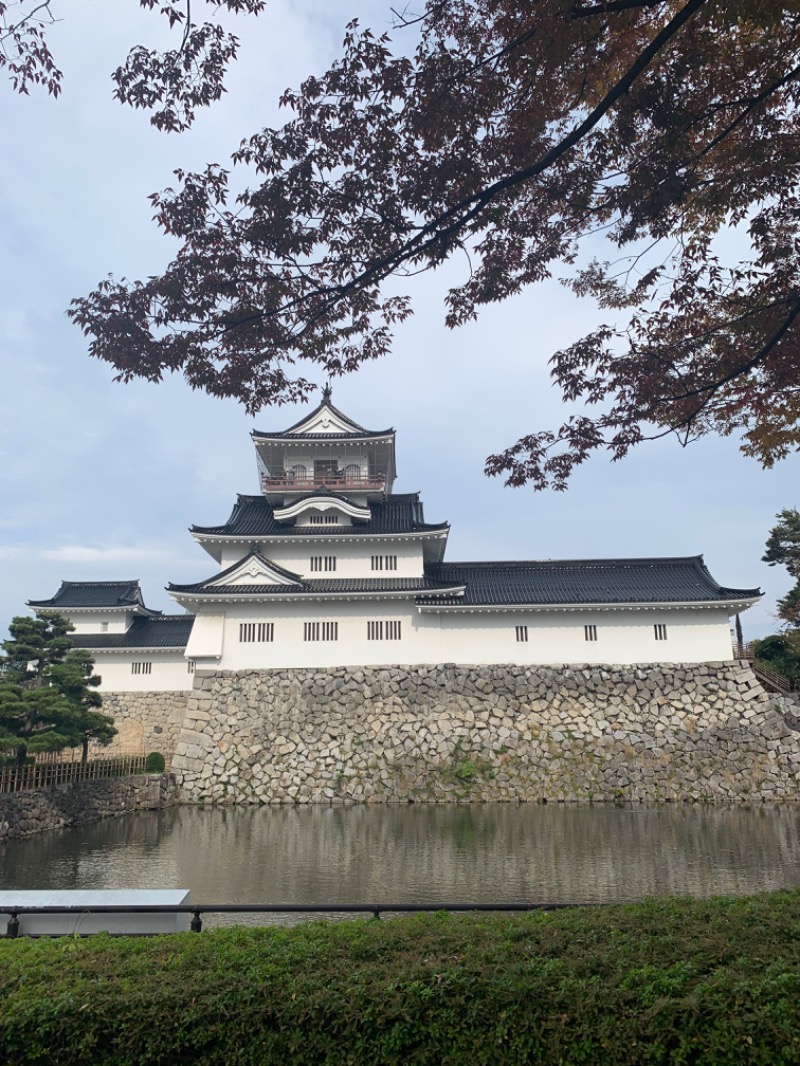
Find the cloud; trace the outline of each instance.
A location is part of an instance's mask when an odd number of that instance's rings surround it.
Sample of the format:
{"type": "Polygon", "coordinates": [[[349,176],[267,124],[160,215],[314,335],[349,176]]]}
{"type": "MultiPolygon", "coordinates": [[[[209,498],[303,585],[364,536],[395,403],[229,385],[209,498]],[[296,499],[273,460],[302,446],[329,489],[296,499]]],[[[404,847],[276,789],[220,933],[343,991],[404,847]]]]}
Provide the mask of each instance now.
{"type": "Polygon", "coordinates": [[[151,548],[125,545],[101,546],[70,545],[54,548],[43,548],[32,546],[0,546],[0,562],[27,561],[56,562],[86,564],[92,566],[117,563],[126,565],[143,564],[155,562],[166,563],[175,559],[174,555],[160,548],[151,548]]]}

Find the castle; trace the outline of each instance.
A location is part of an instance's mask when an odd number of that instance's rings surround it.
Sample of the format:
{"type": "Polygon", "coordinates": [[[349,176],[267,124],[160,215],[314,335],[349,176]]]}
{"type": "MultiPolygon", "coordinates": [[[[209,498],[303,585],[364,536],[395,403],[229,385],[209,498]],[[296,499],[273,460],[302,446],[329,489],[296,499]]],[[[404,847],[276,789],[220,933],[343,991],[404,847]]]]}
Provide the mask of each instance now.
{"type": "Polygon", "coordinates": [[[446,562],[448,523],[426,521],[418,493],[395,493],[395,431],[366,429],[333,406],[328,386],[318,407],[283,432],[253,432],[261,490],[255,495],[239,495],[227,522],[213,527],[192,526],[191,535],[213,560],[216,569],[202,582],[168,585],[169,593],[185,613],[168,616],[146,607],[138,581],[64,582],[52,598],[27,602],[32,609],[56,609],[73,621],[75,643],[93,653],[103,690],[117,692],[177,692],[192,689],[195,670],[233,671],[305,668],[509,663],[523,665],[572,664],[699,663],[732,659],[729,618],[757,602],[761,590],[720,587],[699,557],[501,562],[446,562]]]}

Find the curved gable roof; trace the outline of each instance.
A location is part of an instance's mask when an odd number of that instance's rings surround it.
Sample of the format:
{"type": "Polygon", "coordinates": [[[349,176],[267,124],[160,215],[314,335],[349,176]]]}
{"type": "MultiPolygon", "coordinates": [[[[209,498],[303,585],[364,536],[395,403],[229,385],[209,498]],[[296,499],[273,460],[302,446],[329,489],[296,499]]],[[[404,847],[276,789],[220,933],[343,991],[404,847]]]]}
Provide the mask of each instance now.
{"type": "Polygon", "coordinates": [[[259,431],[254,429],[251,434],[252,440],[298,439],[309,437],[316,439],[329,439],[380,438],[394,435],[395,431],[391,428],[380,431],[369,430],[354,421],[331,403],[328,392],[323,392],[323,399],[318,406],[293,425],[282,431],[259,431]],[[304,432],[303,428],[319,414],[326,409],[348,428],[344,431],[333,431],[328,433],[304,432]]]}

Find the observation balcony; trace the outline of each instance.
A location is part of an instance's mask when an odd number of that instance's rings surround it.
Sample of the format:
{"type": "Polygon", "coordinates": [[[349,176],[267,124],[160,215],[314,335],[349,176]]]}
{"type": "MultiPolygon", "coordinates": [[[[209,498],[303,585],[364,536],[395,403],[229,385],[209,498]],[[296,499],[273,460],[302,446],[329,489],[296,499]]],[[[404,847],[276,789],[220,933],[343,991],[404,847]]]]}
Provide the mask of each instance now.
{"type": "Polygon", "coordinates": [[[350,474],[338,472],[298,475],[289,473],[262,477],[261,484],[263,493],[312,492],[321,488],[336,492],[382,493],[385,489],[385,475],[350,474]]]}

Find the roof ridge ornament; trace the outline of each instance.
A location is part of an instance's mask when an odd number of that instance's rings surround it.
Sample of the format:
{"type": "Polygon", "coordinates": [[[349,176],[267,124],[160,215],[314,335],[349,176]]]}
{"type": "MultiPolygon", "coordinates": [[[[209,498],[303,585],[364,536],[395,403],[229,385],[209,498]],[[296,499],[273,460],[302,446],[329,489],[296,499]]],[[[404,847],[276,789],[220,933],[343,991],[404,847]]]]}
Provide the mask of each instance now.
{"type": "Polygon", "coordinates": [[[330,404],[332,395],[332,387],[329,380],[323,388],[322,393],[322,402],[326,404],[330,404]]]}

